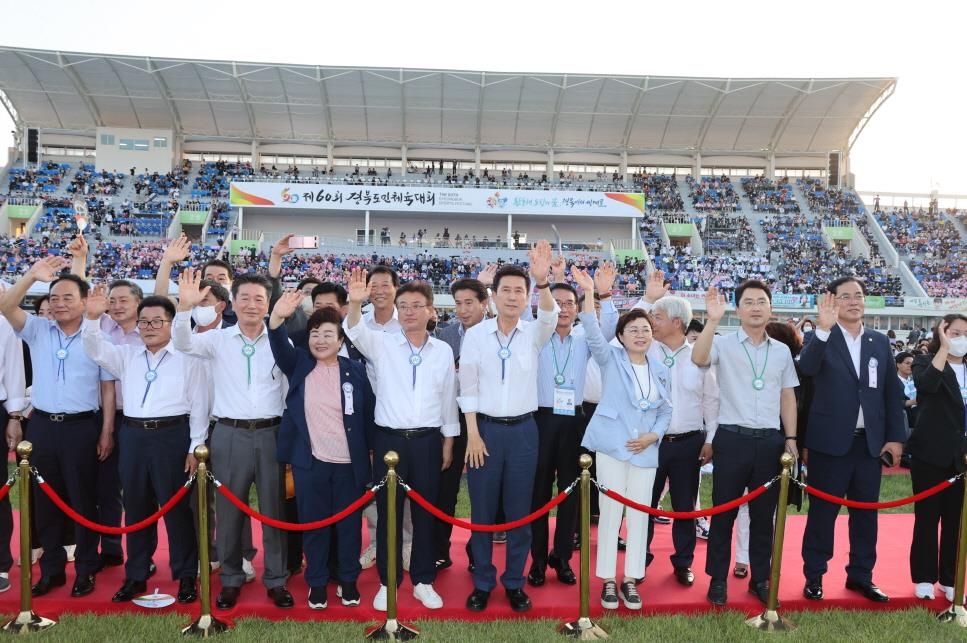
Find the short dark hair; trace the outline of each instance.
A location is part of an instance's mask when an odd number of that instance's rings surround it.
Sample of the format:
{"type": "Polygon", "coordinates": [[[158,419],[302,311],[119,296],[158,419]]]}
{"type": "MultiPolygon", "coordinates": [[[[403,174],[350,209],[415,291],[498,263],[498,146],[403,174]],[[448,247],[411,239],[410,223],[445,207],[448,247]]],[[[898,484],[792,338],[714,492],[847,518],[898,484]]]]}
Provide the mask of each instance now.
{"type": "Polygon", "coordinates": [[[128,287],[132,295],[140,301],[144,299],[143,289],[135,283],[125,279],[119,279],[111,282],[108,287],[108,293],[114,289],[120,287],[128,287]]]}
{"type": "Polygon", "coordinates": [[[311,290],[311,298],[314,302],[317,296],[328,294],[335,294],[340,306],[344,306],[348,304],[348,294],[346,290],[342,285],[331,282],[321,282],[311,290]]]}
{"type": "Polygon", "coordinates": [[[651,314],[640,308],[634,308],[620,315],[617,323],[615,335],[620,343],[624,346],[623,342],[620,337],[624,332],[625,327],[631,322],[641,318],[646,319],[650,326],[654,328],[654,320],[651,314]]]}
{"type": "Polygon", "coordinates": [[[309,276],[304,278],[298,282],[296,289],[301,290],[308,284],[320,284],[323,282],[318,278],[313,276],[309,276]]]}
{"type": "Polygon", "coordinates": [[[896,365],[901,364],[905,359],[910,358],[915,358],[912,352],[906,351],[902,351],[895,356],[895,361],[896,365]]]}
{"type": "Polygon", "coordinates": [[[211,293],[215,298],[224,303],[228,303],[230,300],[229,292],[223,285],[216,281],[211,279],[202,279],[199,284],[199,288],[202,289],[209,287],[211,293]]]}
{"type": "Polygon", "coordinates": [[[340,312],[329,307],[324,307],[314,311],[308,318],[306,326],[306,338],[314,330],[327,323],[335,324],[338,329],[338,337],[343,340],[345,336],[342,324],[342,317],[340,312]]]}
{"type": "Polygon", "coordinates": [[[529,293],[530,289],[530,279],[528,273],[522,268],[515,264],[504,264],[495,273],[493,281],[493,290],[496,291],[499,287],[500,281],[507,276],[522,277],[525,281],[525,288],[529,293]]]}
{"type": "Polygon", "coordinates": [[[272,289],[271,283],[263,275],[252,273],[245,273],[240,275],[237,279],[233,279],[231,291],[233,298],[237,298],[239,289],[241,285],[250,284],[254,284],[265,288],[267,299],[271,297],[272,289]]]}
{"type": "Polygon", "coordinates": [[[368,284],[373,276],[377,274],[386,274],[390,275],[394,288],[399,288],[399,277],[395,271],[387,266],[383,265],[375,265],[367,272],[366,283],[368,284]]]}
{"type": "Polygon", "coordinates": [[[700,333],[704,330],[705,324],[697,318],[693,318],[689,323],[685,331],[686,334],[693,331],[700,333]]]}
{"type": "Polygon", "coordinates": [[[40,315],[40,310],[43,303],[49,301],[49,294],[45,294],[38,297],[34,300],[32,305],[35,315],[40,315]]]}
{"type": "Polygon", "coordinates": [[[203,265],[201,273],[204,278],[205,273],[209,267],[218,267],[226,269],[228,272],[230,279],[234,280],[234,270],[228,262],[220,259],[215,259],[207,262],[203,265]]]}
{"type": "Polygon", "coordinates": [[[746,290],[751,289],[755,289],[764,290],[771,305],[772,299],[772,295],[770,287],[763,281],[756,279],[747,279],[740,283],[735,292],[735,302],[737,307],[746,290]]]}
{"type": "Polygon", "coordinates": [[[802,351],[802,341],[795,330],[787,324],[782,322],[768,322],[765,329],[768,336],[786,345],[794,358],[802,351]]]}
{"type": "Polygon", "coordinates": [[[827,292],[835,295],[838,288],[843,285],[851,282],[856,283],[860,286],[863,296],[868,295],[866,286],[863,280],[854,276],[844,276],[831,281],[826,288],[827,292]]]}
{"type": "Polygon", "coordinates": [[[136,311],[140,317],[140,315],[143,309],[150,307],[159,307],[163,308],[169,321],[175,318],[176,310],[174,304],[165,296],[155,296],[153,295],[141,300],[136,311]]]}
{"type": "Polygon", "coordinates": [[[432,288],[426,281],[420,280],[414,280],[406,283],[399,287],[396,292],[394,302],[398,300],[403,295],[409,293],[418,293],[426,298],[428,306],[433,306],[434,300],[432,288]]]}
{"type": "MultiPolygon", "coordinates": [[[[932,328],[932,336],[926,348],[926,352],[929,354],[936,354],[939,350],[940,346],[939,331],[940,324],[944,324],[948,326],[954,321],[960,320],[967,322],[967,316],[959,313],[950,313],[952,314],[945,315],[939,323],[932,328]]],[[[926,340],[921,340],[918,344],[922,342],[926,340]]]]}
{"type": "Polygon", "coordinates": [[[482,302],[486,301],[488,296],[486,287],[479,279],[465,278],[454,281],[450,287],[450,293],[455,297],[457,292],[461,290],[469,290],[473,291],[477,299],[482,302]]]}
{"type": "Polygon", "coordinates": [[[54,286],[63,281],[69,281],[75,283],[79,289],[81,298],[86,298],[88,295],[90,287],[88,282],[77,275],[70,273],[64,273],[60,275],[50,283],[49,291],[53,289],[54,286]]]}
{"type": "Polygon", "coordinates": [[[556,291],[566,291],[573,294],[575,301],[577,301],[579,296],[576,289],[571,285],[567,283],[556,283],[550,286],[550,289],[552,293],[556,291]]]}

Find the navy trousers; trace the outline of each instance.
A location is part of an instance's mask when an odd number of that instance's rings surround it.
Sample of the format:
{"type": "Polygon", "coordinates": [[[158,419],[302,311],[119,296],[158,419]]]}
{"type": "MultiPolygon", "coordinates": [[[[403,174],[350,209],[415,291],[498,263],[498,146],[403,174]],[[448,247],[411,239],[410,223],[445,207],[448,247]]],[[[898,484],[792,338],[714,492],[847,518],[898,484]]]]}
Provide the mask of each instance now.
{"type": "MultiPolygon", "coordinates": [[[[582,416],[554,415],[552,409],[541,408],[536,415],[539,445],[531,511],[538,509],[551,499],[555,481],[558,492],[562,491],[577,478],[580,472],[579,459],[581,452],[580,446],[585,426],[582,409],[582,416]]],[[[557,509],[552,553],[562,561],[569,561],[573,552],[573,535],[577,521],[579,493],[572,493],[557,509]]],[[[531,549],[532,559],[535,564],[545,566],[549,550],[549,520],[546,514],[532,523],[532,540],[531,549]]]]}
{"type": "MultiPolygon", "coordinates": [[[[700,465],[698,459],[707,434],[703,431],[692,436],[679,440],[662,442],[659,451],[659,462],[654,483],[651,506],[657,508],[666,480],[668,483],[673,511],[679,512],[692,511],[699,491],[699,473],[700,465]]],[[[675,519],[672,528],[672,536],[674,551],[670,558],[673,566],[677,568],[691,567],[693,561],[696,542],[695,519],[675,519]]],[[[651,527],[648,532],[649,559],[651,559],[650,546],[654,536],[654,518],[650,517],[651,527]]]]}

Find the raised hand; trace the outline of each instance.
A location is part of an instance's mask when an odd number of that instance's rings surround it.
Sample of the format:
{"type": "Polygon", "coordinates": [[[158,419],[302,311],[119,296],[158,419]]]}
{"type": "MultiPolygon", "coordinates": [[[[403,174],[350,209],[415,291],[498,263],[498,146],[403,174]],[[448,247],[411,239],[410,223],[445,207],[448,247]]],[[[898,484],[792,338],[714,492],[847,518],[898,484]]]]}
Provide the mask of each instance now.
{"type": "Polygon", "coordinates": [[[66,250],[74,257],[87,257],[89,251],[89,247],[85,238],[82,234],[78,234],[68,243],[66,250]]]}
{"type": "Polygon", "coordinates": [[[201,274],[201,270],[188,267],[179,276],[178,280],[179,288],[179,302],[178,309],[183,311],[190,310],[201,303],[202,299],[207,295],[210,290],[210,285],[200,290],[201,274]]]}
{"type": "Polygon", "coordinates": [[[946,332],[950,324],[942,322],[937,326],[936,333],[940,345],[940,349],[949,353],[950,343],[950,339],[946,332]]]}
{"type": "Polygon", "coordinates": [[[492,286],[497,269],[497,265],[493,263],[490,263],[478,274],[477,278],[484,286],[488,287],[492,286]]]}
{"type": "Polygon", "coordinates": [[[97,320],[101,318],[107,311],[109,307],[108,294],[108,289],[106,284],[95,284],[90,290],[85,305],[85,312],[88,319],[97,320]]]}
{"type": "Polygon", "coordinates": [[[838,316],[834,294],[826,292],[820,295],[817,299],[817,317],[816,324],[818,328],[824,331],[830,331],[837,322],[838,316]]]}
{"type": "Polygon", "coordinates": [[[36,281],[45,282],[50,282],[57,278],[63,269],[69,266],[70,262],[65,257],[59,256],[51,255],[34,263],[28,271],[27,275],[36,281]]]}
{"type": "Polygon", "coordinates": [[[546,283],[553,258],[551,246],[547,240],[539,240],[529,252],[530,272],[535,284],[539,284],[546,283]]]}
{"type": "Polygon", "coordinates": [[[589,274],[586,269],[582,269],[575,265],[571,269],[571,276],[573,281],[582,289],[586,296],[592,293],[595,286],[595,280],[589,274]]]}
{"type": "Polygon", "coordinates": [[[347,290],[350,303],[361,303],[369,299],[370,293],[370,286],[366,283],[367,273],[365,269],[357,266],[352,269],[347,284],[347,290]]]}
{"type": "Polygon", "coordinates": [[[664,284],[665,276],[664,272],[660,270],[654,270],[647,277],[645,293],[645,301],[649,303],[654,303],[667,294],[670,287],[664,284]]]}
{"type": "Polygon", "coordinates": [[[293,314],[297,308],[300,308],[303,300],[303,295],[301,291],[293,289],[289,289],[284,292],[276,303],[273,309],[272,316],[287,319],[293,314]]]}
{"type": "Polygon", "coordinates": [[[614,263],[609,261],[605,261],[599,266],[594,275],[594,285],[595,289],[599,295],[610,294],[617,275],[614,263]]]}
{"type": "Polygon", "coordinates": [[[182,234],[179,238],[172,240],[165,249],[162,258],[162,262],[166,262],[169,266],[184,261],[189,257],[190,253],[191,244],[186,235],[182,234]]]}
{"type": "Polygon", "coordinates": [[[709,320],[717,322],[721,320],[724,315],[726,308],[725,299],[715,286],[710,286],[705,297],[706,309],[709,320]]]}
{"type": "Polygon", "coordinates": [[[272,246],[271,254],[280,257],[292,253],[293,249],[289,247],[289,239],[295,235],[292,233],[288,233],[280,238],[277,243],[272,246]]]}
{"type": "Polygon", "coordinates": [[[556,255],[551,262],[551,274],[555,283],[564,283],[566,280],[566,261],[563,255],[556,255]]]}

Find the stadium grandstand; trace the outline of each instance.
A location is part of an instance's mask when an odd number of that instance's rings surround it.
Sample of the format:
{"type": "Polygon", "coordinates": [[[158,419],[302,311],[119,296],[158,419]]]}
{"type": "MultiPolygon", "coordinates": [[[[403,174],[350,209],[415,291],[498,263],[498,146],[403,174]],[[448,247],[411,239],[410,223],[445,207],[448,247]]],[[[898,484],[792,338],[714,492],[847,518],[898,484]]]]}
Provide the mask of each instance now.
{"type": "Polygon", "coordinates": [[[815,307],[815,296],[831,277],[850,273],[867,280],[871,325],[884,330],[916,327],[939,311],[967,307],[967,219],[950,195],[857,194],[848,151],[895,87],[895,78],[703,78],[331,67],[72,53],[0,47],[0,101],[15,124],[17,142],[0,174],[0,272],[12,280],[39,257],[65,251],[84,207],[94,278],[154,279],[166,239],[185,233],[193,242],[193,262],[225,257],[240,271],[265,270],[271,245],[285,233],[295,233],[307,247],[285,258],[283,277],[291,284],[308,275],[340,281],[353,265],[383,263],[396,267],[403,279],[424,278],[436,285],[439,306],[447,308],[449,281],[476,273],[489,262],[525,261],[527,244],[546,237],[581,265],[613,260],[619,266],[618,301],[640,297],[646,272],[662,268],[675,290],[703,309],[702,290],[713,284],[727,291],[747,277],[765,278],[775,289],[774,307],[782,316],[808,316],[815,307]]]}

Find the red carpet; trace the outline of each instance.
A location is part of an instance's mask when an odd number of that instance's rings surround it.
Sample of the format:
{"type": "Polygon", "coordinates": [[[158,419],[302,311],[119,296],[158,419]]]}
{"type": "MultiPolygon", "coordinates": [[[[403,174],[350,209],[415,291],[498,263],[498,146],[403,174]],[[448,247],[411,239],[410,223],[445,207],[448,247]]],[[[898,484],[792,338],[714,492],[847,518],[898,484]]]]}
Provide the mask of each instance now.
{"type": "MultiPolygon", "coordinates": [[[[913,597],[908,560],[913,514],[886,514],[880,516],[879,557],[874,576],[875,583],[892,598],[888,604],[875,604],[844,588],[848,544],[846,516],[839,516],[836,537],[836,553],[824,582],[825,601],[806,601],[801,594],[803,583],[800,552],[805,516],[788,517],[783,562],[783,576],[779,595],[783,611],[811,610],[835,608],[896,610],[922,603],[913,597]]],[[[578,615],[578,588],[561,585],[549,569],[547,586],[527,589],[535,608],[523,615],[511,611],[499,587],[492,595],[490,605],[484,613],[468,612],[463,603],[473,587],[467,570],[464,548],[468,532],[455,528],[452,554],[455,565],[439,574],[435,587],[446,603],[441,610],[428,610],[412,597],[412,586],[406,578],[399,595],[399,618],[405,622],[420,619],[477,620],[536,618],[572,619],[578,615]]],[[[301,574],[291,579],[288,586],[297,601],[295,609],[277,610],[269,601],[259,580],[244,587],[238,606],[226,612],[212,608],[219,618],[231,620],[246,616],[270,619],[383,621],[386,616],[370,608],[378,583],[375,567],[363,571],[358,584],[364,601],[360,607],[344,608],[335,596],[334,585],[329,589],[329,608],[323,611],[309,610],[306,602],[308,591],[301,574]]],[[[704,572],[705,543],[699,540],[695,559],[696,584],[690,589],[676,584],[668,557],[671,549],[670,526],[659,525],[653,547],[656,558],[640,588],[645,613],[664,614],[704,612],[713,609],[704,598],[709,581],[704,572]]],[[[109,568],[97,576],[97,589],[91,596],[73,600],[68,593],[74,578],[72,569],[68,569],[68,585],[34,601],[35,612],[53,618],[64,612],[151,612],[132,604],[115,604],[109,600],[123,582],[123,567],[109,568]]],[[[762,611],[761,605],[747,592],[747,581],[729,577],[729,608],[753,615],[762,611]]],[[[177,583],[168,579],[166,538],[161,528],[159,550],[155,556],[160,571],[149,583],[149,592],[158,587],[162,593],[176,594],[177,583]]],[[[0,596],[0,613],[16,614],[19,609],[19,567],[15,566],[10,572],[11,590],[0,596]]],[[[599,580],[591,578],[591,615],[601,615],[599,580]]],[[[199,604],[184,606],[176,605],[158,611],[177,611],[191,618],[197,617],[199,604]]],[[[495,552],[499,571],[502,566],[504,545],[495,545],[495,552]]],[[[212,576],[212,603],[219,589],[218,574],[212,576]]],[[[929,604],[938,611],[946,607],[941,598],[929,604]]],[[[578,570],[577,554],[571,564],[578,570]]],[[[34,581],[40,572],[34,566],[34,581]]],[[[623,607],[617,613],[630,615],[623,607]]],[[[14,553],[18,550],[15,531],[14,553]]],[[[592,575],[595,563],[592,549],[592,575]]]]}

